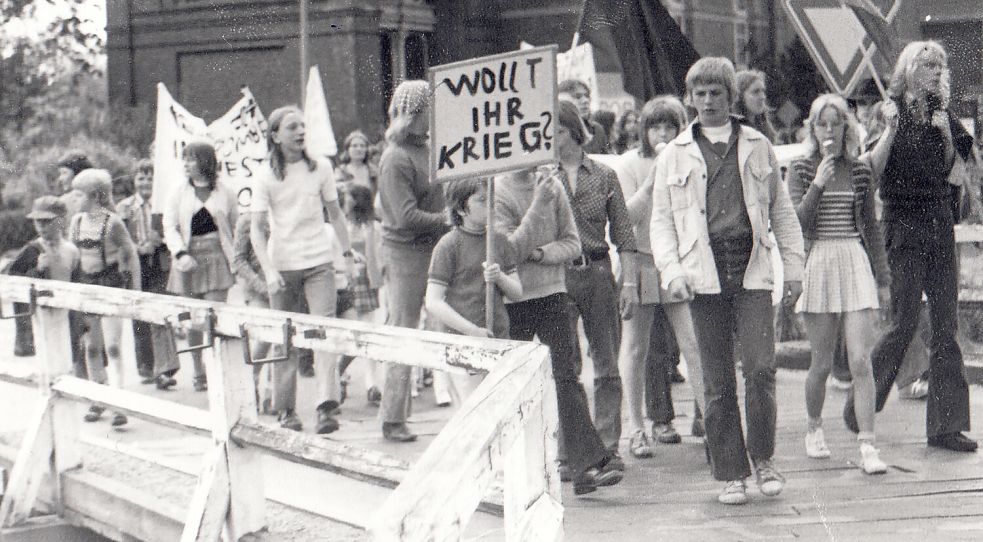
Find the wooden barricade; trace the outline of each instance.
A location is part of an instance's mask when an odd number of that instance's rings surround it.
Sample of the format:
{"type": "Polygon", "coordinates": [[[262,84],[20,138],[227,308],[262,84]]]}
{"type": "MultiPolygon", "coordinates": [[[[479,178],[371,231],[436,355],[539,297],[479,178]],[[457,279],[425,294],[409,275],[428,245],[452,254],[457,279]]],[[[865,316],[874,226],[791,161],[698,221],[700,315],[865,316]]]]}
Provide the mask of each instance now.
{"type": "Polygon", "coordinates": [[[135,498],[124,498],[125,488],[101,489],[106,500],[96,509],[90,505],[91,493],[79,489],[95,483],[82,466],[76,403],[95,404],[130,416],[212,438],[212,445],[205,455],[192,499],[182,519],[181,541],[236,539],[265,528],[265,500],[261,454],[270,454],[306,466],[395,489],[371,524],[367,535],[373,540],[458,540],[498,472],[504,472],[504,517],[507,540],[562,540],[562,509],[556,463],[557,412],[548,348],[537,344],[450,335],[139,292],[0,275],[0,303],[23,302],[31,307],[40,364],[36,375],[0,374],[1,381],[38,385],[41,396],[19,450],[0,509],[0,529],[24,523],[34,509],[50,505],[53,512],[79,527],[98,525],[102,533],[121,539],[172,540],[177,537],[173,510],[152,510],[135,498]],[[485,372],[489,373],[397,486],[390,472],[392,460],[374,452],[258,423],[251,366],[247,362],[248,338],[287,345],[454,372],[485,372]],[[206,411],[72,377],[68,310],[175,326],[195,326],[204,330],[213,354],[205,357],[210,410],[206,411]]]}

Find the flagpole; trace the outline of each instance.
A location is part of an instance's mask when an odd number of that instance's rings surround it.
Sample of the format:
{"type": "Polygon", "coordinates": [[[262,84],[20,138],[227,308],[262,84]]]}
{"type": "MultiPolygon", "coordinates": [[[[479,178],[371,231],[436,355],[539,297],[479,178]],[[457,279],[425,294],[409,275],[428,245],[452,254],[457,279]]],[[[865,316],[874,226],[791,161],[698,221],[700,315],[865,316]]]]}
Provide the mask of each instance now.
{"type": "Polygon", "coordinates": [[[580,29],[584,19],[586,7],[587,0],[582,0],[573,37],[571,46],[570,48],[571,50],[577,46],[579,41],[580,33],[580,29]]]}
{"type": "MultiPolygon", "coordinates": [[[[495,252],[495,232],[494,228],[495,222],[495,191],[494,176],[487,177],[487,190],[486,239],[486,264],[496,263],[495,252]]],[[[485,299],[485,326],[488,331],[494,333],[494,297],[496,285],[490,281],[486,282],[485,299]]]]}
{"type": "Polygon", "coordinates": [[[299,26],[300,86],[300,103],[304,103],[305,99],[307,74],[308,55],[307,51],[308,45],[308,4],[309,0],[299,0],[299,26]]]}

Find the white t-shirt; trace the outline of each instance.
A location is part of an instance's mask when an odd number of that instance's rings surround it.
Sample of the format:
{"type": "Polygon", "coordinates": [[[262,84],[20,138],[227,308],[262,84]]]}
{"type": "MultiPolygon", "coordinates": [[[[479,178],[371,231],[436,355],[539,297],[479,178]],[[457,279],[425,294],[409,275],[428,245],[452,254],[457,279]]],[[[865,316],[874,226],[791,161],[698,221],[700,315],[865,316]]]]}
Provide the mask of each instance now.
{"type": "Polygon", "coordinates": [[[332,256],[324,225],[323,202],[337,201],[338,197],[333,170],[329,164],[318,161],[315,171],[309,171],[306,162],[301,161],[286,165],[283,180],[277,180],[269,166],[261,170],[253,188],[253,194],[250,207],[253,212],[267,212],[270,226],[269,257],[278,271],[285,271],[306,269],[332,262],[332,256]]]}

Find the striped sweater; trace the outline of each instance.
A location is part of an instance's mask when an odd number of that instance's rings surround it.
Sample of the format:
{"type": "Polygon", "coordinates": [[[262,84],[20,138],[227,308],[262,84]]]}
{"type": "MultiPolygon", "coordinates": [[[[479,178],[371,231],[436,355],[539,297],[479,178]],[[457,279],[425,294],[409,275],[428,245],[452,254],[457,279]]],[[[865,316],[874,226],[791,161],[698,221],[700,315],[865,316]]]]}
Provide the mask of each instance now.
{"type": "MultiPolygon", "coordinates": [[[[888,266],[883,235],[874,213],[876,184],[870,167],[864,161],[854,160],[850,169],[853,182],[853,211],[854,223],[870,260],[872,269],[879,287],[890,285],[890,274],[888,266]]],[[[788,180],[789,194],[799,219],[808,252],[813,240],[820,238],[819,225],[820,208],[825,188],[816,186],[813,182],[820,159],[815,157],[794,161],[789,169],[788,180]]]]}

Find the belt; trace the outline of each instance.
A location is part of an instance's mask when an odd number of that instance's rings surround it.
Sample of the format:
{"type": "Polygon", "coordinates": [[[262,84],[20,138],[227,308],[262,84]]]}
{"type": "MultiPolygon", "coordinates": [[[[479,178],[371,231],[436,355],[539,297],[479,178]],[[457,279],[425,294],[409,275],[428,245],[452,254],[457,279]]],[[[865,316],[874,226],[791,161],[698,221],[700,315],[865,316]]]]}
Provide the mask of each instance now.
{"type": "Polygon", "coordinates": [[[572,261],[569,265],[580,268],[588,266],[593,261],[603,261],[609,259],[609,253],[606,251],[599,251],[595,252],[584,252],[577,258],[572,261]]]}

